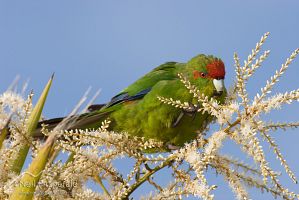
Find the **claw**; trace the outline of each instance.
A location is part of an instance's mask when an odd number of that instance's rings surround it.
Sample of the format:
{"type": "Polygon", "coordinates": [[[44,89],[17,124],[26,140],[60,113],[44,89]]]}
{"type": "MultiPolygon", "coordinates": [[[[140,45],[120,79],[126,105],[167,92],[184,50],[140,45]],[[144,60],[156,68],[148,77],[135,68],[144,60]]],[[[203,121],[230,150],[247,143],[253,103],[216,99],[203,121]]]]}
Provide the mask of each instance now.
{"type": "Polygon", "coordinates": [[[192,117],[193,121],[199,108],[199,106],[198,105],[194,106],[195,105],[191,104],[192,105],[190,109],[182,110],[176,120],[172,125],[173,129],[174,128],[178,125],[185,114],[187,114],[187,115],[192,117]]]}
{"type": "Polygon", "coordinates": [[[192,113],[192,114],[197,112],[199,108],[199,105],[193,105],[192,103],[190,107],[192,108],[184,110],[186,113],[192,113]]]}
{"type": "Polygon", "coordinates": [[[184,112],[182,111],[176,120],[173,124],[172,126],[173,128],[177,126],[181,120],[184,115],[184,112]]]}
{"type": "Polygon", "coordinates": [[[169,150],[177,150],[181,148],[178,146],[176,146],[170,143],[167,143],[166,145],[169,150]]]}

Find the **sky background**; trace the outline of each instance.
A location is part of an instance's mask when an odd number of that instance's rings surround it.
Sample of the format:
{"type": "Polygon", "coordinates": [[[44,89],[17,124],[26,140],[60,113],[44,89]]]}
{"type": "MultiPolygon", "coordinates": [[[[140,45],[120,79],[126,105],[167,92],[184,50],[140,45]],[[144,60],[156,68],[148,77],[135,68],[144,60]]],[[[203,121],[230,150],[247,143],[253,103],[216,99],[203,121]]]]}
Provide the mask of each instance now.
{"type": "MultiPolygon", "coordinates": [[[[236,0],[218,1],[212,0],[208,1],[196,0],[183,1],[173,0],[156,0],[146,1],[134,0],[120,1],[112,0],[108,1],[94,0],[60,0],[44,1],[28,0],[24,1],[6,0],[0,0],[0,68],[1,74],[0,91],[4,92],[18,74],[21,78],[19,86],[29,78],[29,89],[33,89],[36,95],[40,93],[51,74],[55,71],[55,79],[43,113],[48,118],[66,115],[71,111],[90,85],[93,93],[100,88],[102,92],[95,102],[100,103],[106,102],[121,90],[155,67],[167,61],[185,62],[199,53],[212,54],[221,58],[226,65],[226,83],[227,87],[232,84],[234,76],[233,53],[237,51],[242,60],[245,59],[262,35],[269,30],[271,34],[262,50],[271,49],[271,54],[269,58],[249,82],[248,89],[252,98],[264,86],[265,82],[281,65],[294,49],[299,48],[299,0],[258,0],[244,1],[236,0]]],[[[298,146],[299,138],[298,130],[284,132],[278,132],[273,134],[291,168],[299,176],[298,146]]],[[[274,92],[281,92],[298,88],[299,58],[291,66],[274,90],[274,92]]],[[[296,103],[264,117],[268,120],[277,121],[298,121],[299,105],[296,103]]],[[[214,174],[209,173],[210,183],[220,185],[215,193],[217,199],[232,199],[233,195],[220,176],[216,178],[214,174]]],[[[224,153],[246,158],[239,148],[227,141],[227,146],[222,149],[224,153]]],[[[299,194],[299,186],[292,183],[283,172],[281,182],[299,194]]],[[[284,171],[273,155],[266,146],[267,156],[275,169],[284,171]]],[[[253,199],[273,199],[267,194],[260,195],[259,190],[253,189],[249,191],[253,199]]],[[[136,197],[146,190],[145,186],[142,190],[138,190],[133,196],[136,197]]],[[[121,164],[130,167],[130,161],[122,160],[121,164]]],[[[160,179],[167,177],[166,173],[161,173],[160,179]]]]}

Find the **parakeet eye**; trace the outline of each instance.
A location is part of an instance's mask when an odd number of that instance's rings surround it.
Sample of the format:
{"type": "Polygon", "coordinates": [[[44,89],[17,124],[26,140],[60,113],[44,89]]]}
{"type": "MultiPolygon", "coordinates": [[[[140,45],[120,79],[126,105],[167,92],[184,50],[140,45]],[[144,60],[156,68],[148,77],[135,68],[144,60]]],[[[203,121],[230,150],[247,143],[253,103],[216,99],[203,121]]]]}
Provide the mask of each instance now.
{"type": "Polygon", "coordinates": [[[207,76],[207,73],[203,72],[200,72],[196,70],[193,72],[194,79],[198,79],[199,77],[204,78],[208,77],[207,76]]]}
{"type": "Polygon", "coordinates": [[[200,72],[200,77],[205,78],[207,74],[203,72],[200,72]]]}

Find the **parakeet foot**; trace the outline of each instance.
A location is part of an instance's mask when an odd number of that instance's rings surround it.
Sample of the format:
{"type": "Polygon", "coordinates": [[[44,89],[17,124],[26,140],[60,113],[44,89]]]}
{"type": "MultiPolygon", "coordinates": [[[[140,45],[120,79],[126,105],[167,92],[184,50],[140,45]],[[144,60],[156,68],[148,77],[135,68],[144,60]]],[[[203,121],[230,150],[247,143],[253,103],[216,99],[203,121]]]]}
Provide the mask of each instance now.
{"type": "Polygon", "coordinates": [[[184,115],[186,114],[194,118],[199,108],[199,106],[197,105],[189,104],[191,105],[189,109],[185,109],[181,111],[179,115],[175,121],[172,125],[173,128],[175,128],[179,123],[184,115]]]}
{"type": "Polygon", "coordinates": [[[189,114],[193,114],[197,112],[198,112],[199,108],[199,105],[190,104],[190,107],[188,109],[184,109],[184,112],[189,114]]]}
{"type": "Polygon", "coordinates": [[[182,111],[179,116],[178,116],[176,120],[172,125],[173,128],[175,128],[179,123],[184,115],[184,112],[182,111]]]}
{"type": "Polygon", "coordinates": [[[180,146],[176,146],[170,143],[167,143],[166,145],[169,150],[177,150],[181,148],[180,146]]]}

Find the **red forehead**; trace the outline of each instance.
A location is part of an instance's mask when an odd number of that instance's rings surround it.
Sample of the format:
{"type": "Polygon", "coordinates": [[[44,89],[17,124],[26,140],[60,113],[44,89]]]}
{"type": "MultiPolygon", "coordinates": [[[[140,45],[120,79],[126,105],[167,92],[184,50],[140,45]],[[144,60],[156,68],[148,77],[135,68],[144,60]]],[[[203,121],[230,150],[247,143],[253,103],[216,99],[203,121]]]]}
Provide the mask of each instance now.
{"type": "Polygon", "coordinates": [[[206,66],[208,73],[209,77],[214,78],[219,78],[223,79],[225,76],[225,68],[224,63],[220,60],[214,60],[214,61],[210,63],[206,66]]]}

